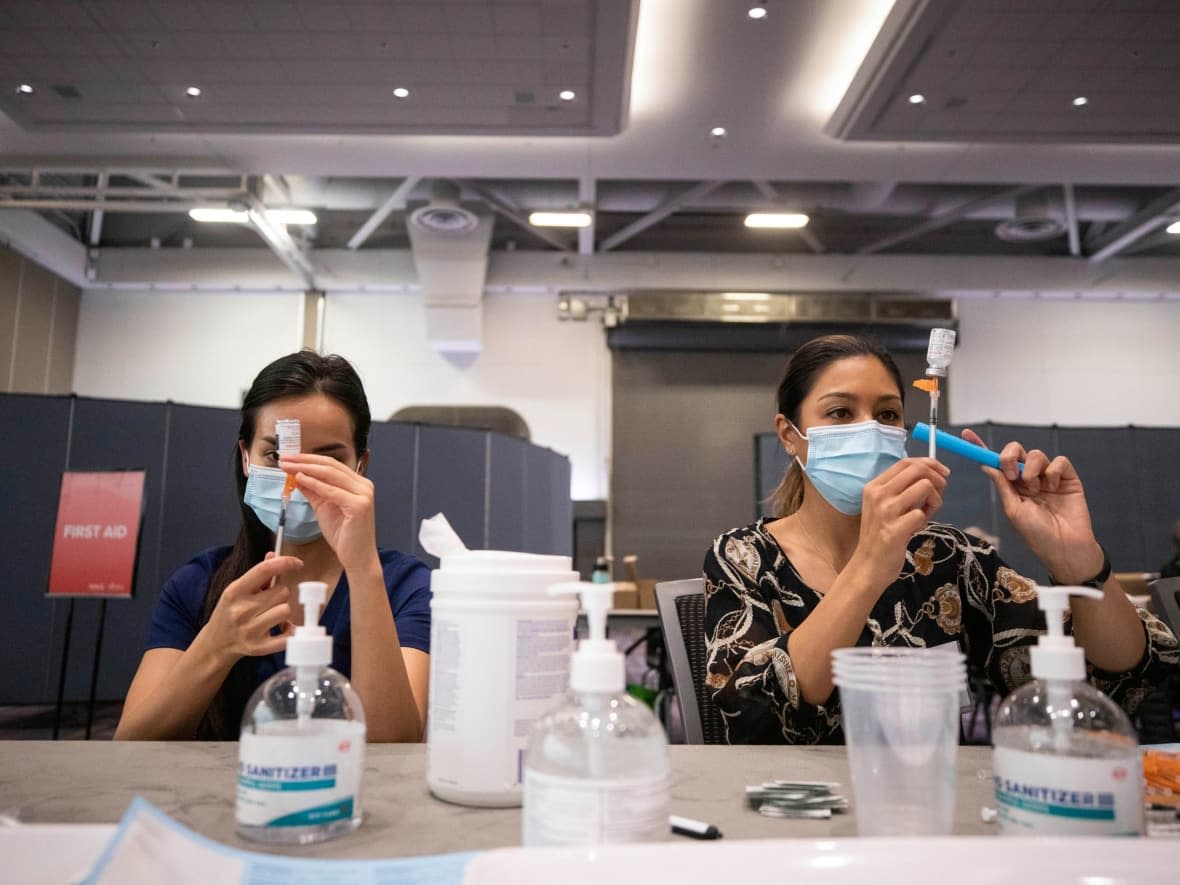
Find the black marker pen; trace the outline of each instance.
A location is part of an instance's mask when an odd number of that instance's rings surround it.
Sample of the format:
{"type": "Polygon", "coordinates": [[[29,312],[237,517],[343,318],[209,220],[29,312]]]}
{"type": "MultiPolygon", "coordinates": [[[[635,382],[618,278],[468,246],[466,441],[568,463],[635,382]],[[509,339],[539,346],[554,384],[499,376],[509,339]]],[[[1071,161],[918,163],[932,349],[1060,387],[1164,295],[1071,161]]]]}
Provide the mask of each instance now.
{"type": "Polygon", "coordinates": [[[722,834],[716,826],[676,815],[672,815],[669,819],[670,826],[673,833],[699,839],[709,840],[721,838],[722,834]]]}

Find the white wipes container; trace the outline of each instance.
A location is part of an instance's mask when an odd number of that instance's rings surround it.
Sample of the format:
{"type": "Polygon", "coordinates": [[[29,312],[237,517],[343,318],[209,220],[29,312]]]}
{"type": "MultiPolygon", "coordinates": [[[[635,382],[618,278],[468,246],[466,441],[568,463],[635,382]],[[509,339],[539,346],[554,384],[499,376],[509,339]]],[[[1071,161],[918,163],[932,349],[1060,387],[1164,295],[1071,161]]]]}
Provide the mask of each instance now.
{"type": "Polygon", "coordinates": [[[499,551],[460,551],[441,555],[439,568],[432,573],[431,659],[428,722],[427,780],[434,796],[463,805],[504,807],[521,805],[523,756],[533,724],[563,695],[569,680],[569,666],[578,606],[574,597],[555,597],[545,592],[550,585],[578,580],[570,557],[499,551]]]}

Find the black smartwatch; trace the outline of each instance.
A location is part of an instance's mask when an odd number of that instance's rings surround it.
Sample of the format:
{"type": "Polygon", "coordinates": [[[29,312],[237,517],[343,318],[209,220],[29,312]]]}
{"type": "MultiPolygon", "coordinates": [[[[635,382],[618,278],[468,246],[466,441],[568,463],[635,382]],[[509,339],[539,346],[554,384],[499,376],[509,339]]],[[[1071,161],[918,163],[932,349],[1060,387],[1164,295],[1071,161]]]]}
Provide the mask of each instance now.
{"type": "MultiPolygon", "coordinates": [[[[1099,547],[1103,554],[1103,562],[1099,572],[1092,578],[1088,580],[1078,582],[1069,586],[1084,586],[1098,589],[1102,589],[1112,572],[1112,565],[1108,554],[1104,547],[1099,543],[1099,547]]],[[[1056,580],[1052,574],[1049,574],[1049,584],[1055,586],[1059,586],[1062,582],[1056,580]]]]}

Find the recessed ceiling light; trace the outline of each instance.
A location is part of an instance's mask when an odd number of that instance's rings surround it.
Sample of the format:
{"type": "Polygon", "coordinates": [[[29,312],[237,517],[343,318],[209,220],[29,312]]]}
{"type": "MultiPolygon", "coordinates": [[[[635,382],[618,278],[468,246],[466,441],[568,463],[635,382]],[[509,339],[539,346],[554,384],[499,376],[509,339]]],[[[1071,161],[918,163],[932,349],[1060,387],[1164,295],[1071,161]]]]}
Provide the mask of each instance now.
{"type": "Polygon", "coordinates": [[[744,222],[745,226],[751,228],[796,229],[805,227],[809,221],[809,216],[802,213],[785,213],[755,212],[747,215],[744,222]]]}
{"type": "Polygon", "coordinates": [[[1166,228],[1166,233],[1174,235],[1180,235],[1180,221],[1176,221],[1171,224],[1166,228]]]}
{"type": "Polygon", "coordinates": [[[188,97],[193,98],[199,97],[202,93],[202,91],[199,87],[195,86],[190,86],[186,88],[185,93],[188,97]]]}
{"type": "Polygon", "coordinates": [[[408,89],[404,87],[397,87],[393,89],[393,94],[395,97],[400,99],[408,97],[410,93],[408,89]]]}
{"type": "Polygon", "coordinates": [[[23,95],[30,95],[34,93],[34,88],[31,84],[23,83],[16,88],[16,93],[23,95]]]}
{"type": "Polygon", "coordinates": [[[575,99],[576,93],[572,90],[562,90],[559,94],[559,98],[563,101],[571,101],[575,99]]]}
{"type": "Polygon", "coordinates": [[[917,105],[925,103],[926,99],[924,95],[919,93],[914,93],[909,96],[908,100],[910,104],[917,105]]]}
{"type": "Polygon", "coordinates": [[[556,212],[539,211],[530,213],[528,220],[530,225],[542,227],[570,227],[579,228],[588,227],[592,221],[592,216],[590,212],[584,211],[556,212]]]}
{"type": "Polygon", "coordinates": [[[716,126],[711,129],[710,133],[713,137],[720,138],[727,136],[727,131],[725,127],[720,126],[716,126]]]}
{"type": "Polygon", "coordinates": [[[1072,101],[1072,105],[1075,107],[1080,107],[1084,106],[1088,104],[1088,99],[1084,96],[1076,96],[1072,101]]]}
{"type": "Polygon", "coordinates": [[[749,18],[756,20],[760,20],[766,18],[767,14],[767,9],[763,6],[750,7],[747,13],[749,18]]]}

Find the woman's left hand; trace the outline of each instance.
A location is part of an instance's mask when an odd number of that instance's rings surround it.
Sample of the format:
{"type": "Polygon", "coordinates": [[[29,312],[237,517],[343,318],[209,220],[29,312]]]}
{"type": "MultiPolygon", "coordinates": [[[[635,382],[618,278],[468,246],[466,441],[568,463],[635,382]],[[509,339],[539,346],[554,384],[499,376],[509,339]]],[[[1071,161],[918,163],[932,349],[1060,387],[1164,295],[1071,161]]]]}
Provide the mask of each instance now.
{"type": "MultiPolygon", "coordinates": [[[[1036,449],[1028,451],[1018,442],[1009,442],[1000,452],[1001,469],[981,468],[989,475],[997,489],[1005,514],[1015,529],[1059,583],[1074,583],[1089,579],[1101,569],[1104,555],[1095,538],[1082,484],[1071,462],[1062,455],[1050,460],[1044,452],[1036,449]],[[1023,472],[1018,471],[1017,462],[1024,462],[1023,472]]],[[[969,428],[962,431],[963,439],[981,446],[986,443],[969,428]]]]}
{"type": "Polygon", "coordinates": [[[376,553],[374,505],[374,483],[347,465],[329,456],[306,453],[281,456],[280,467],[297,476],[297,486],[313,508],[325,539],[346,571],[364,566],[376,553]]]}

